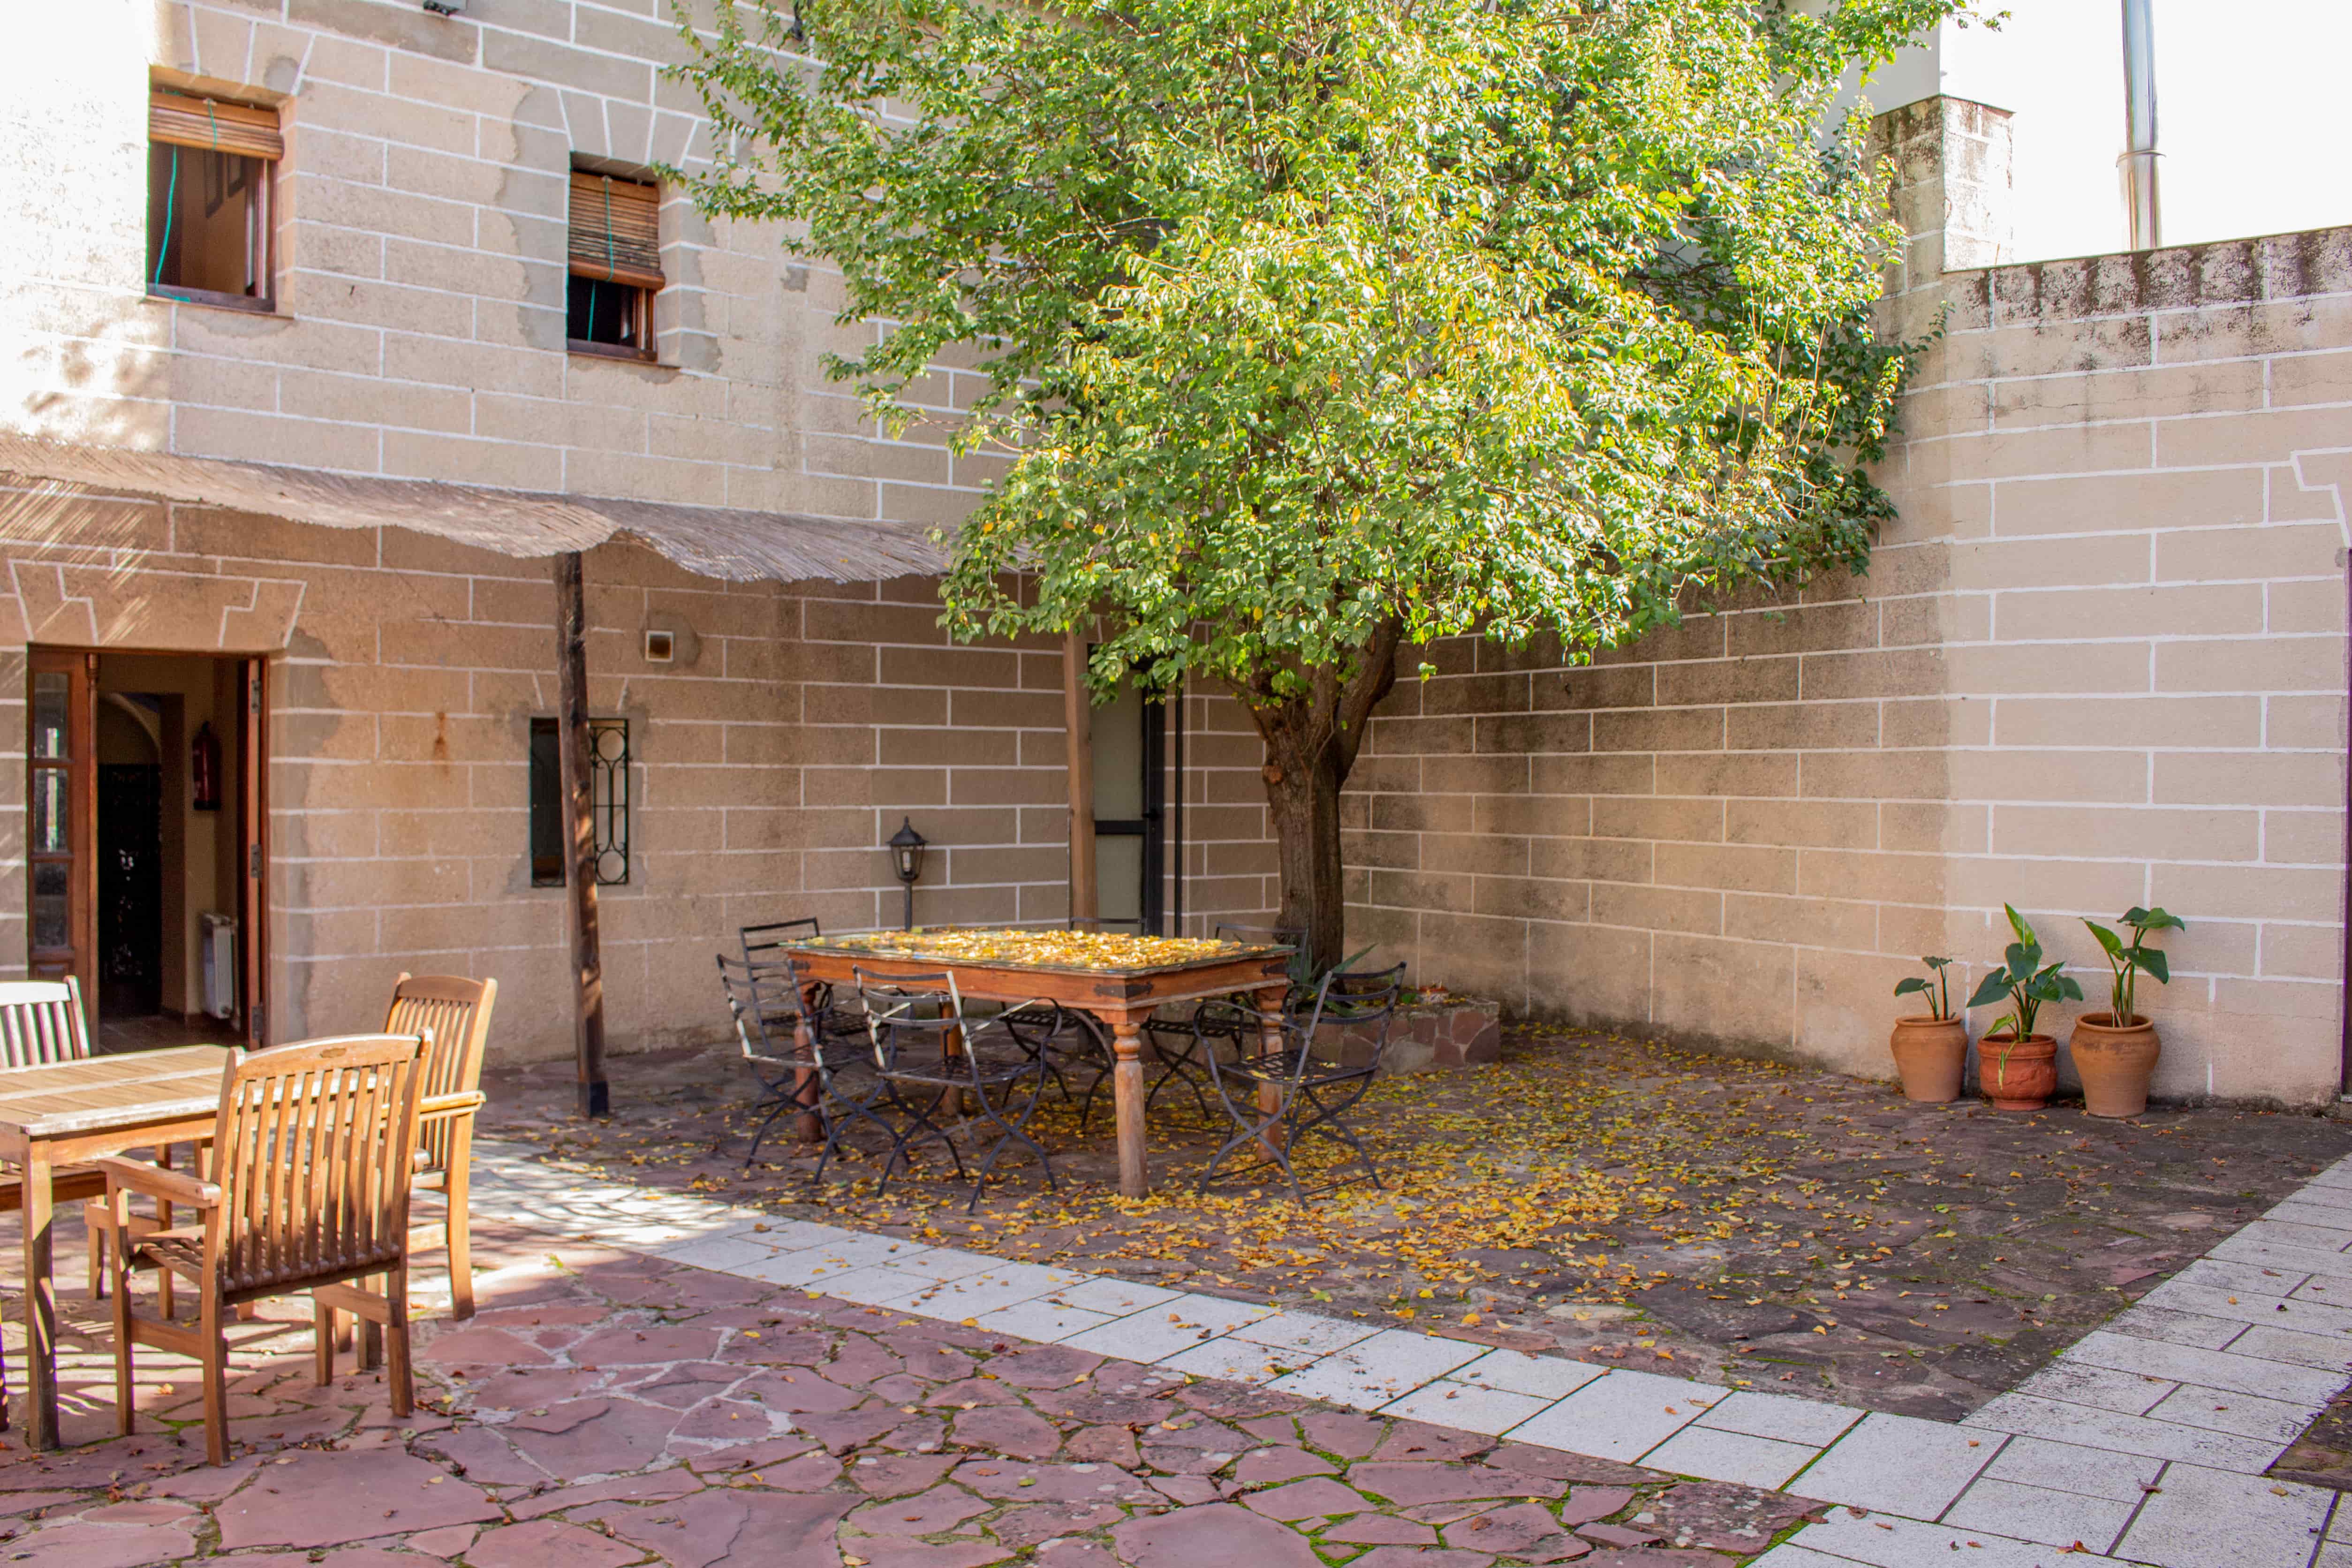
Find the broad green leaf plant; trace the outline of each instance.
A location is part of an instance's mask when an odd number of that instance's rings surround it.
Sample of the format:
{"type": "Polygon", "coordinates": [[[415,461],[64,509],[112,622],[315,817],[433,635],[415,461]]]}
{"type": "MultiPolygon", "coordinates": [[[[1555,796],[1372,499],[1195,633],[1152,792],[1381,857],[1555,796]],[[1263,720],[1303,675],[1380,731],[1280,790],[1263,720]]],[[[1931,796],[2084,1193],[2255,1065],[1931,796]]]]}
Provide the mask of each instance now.
{"type": "Polygon", "coordinates": [[[1929,1017],[1936,1022],[1950,1021],[1954,1016],[1949,998],[1948,976],[1945,972],[1953,960],[1941,956],[1926,956],[1919,961],[1929,969],[1932,976],[1908,976],[1898,982],[1894,988],[1894,994],[1898,997],[1916,994],[1925,997],[1930,1009],[1929,1017]]]}
{"type": "Polygon", "coordinates": [[[2109,1020],[2114,1027],[2128,1028],[2136,1018],[2136,986],[2137,976],[2144,972],[2160,984],[2168,984],[2168,958],[2163,950],[2148,945],[2147,939],[2151,931],[2186,929],[2185,922],[2161,908],[2148,909],[2135,906],[2121,917],[2119,923],[2130,931],[2128,940],[2107,927],[2087,920],[2084,921],[2096,939],[2112,970],[2109,1020]]]}
{"type": "Polygon", "coordinates": [[[1874,340],[1871,310],[1903,251],[1860,116],[1831,118],[1841,78],[1968,5],[1960,0],[1084,0],[1051,9],[1011,0],[802,0],[788,16],[762,0],[719,0],[677,73],[702,95],[717,161],[692,182],[704,212],[787,223],[790,247],[838,271],[839,351],[826,362],[896,434],[952,405],[937,439],[999,477],[951,531],[944,620],[958,637],[1086,632],[1098,696],[1128,678],[1160,692],[1208,682],[1236,693],[1262,734],[1283,894],[1276,923],[1304,927],[1318,969],[1344,952],[1339,795],[1402,657],[1463,633],[1580,662],[1737,589],[1862,568],[1888,500],[1870,479],[1911,347],[1874,340]]]}
{"type": "Polygon", "coordinates": [[[2005,1083],[2007,1063],[2014,1047],[2032,1036],[2041,1007],[2063,999],[2082,1000],[2084,994],[2077,982],[2063,973],[2063,961],[2042,964],[2043,952],[2032,924],[2011,906],[2003,905],[2015,939],[2005,950],[2003,963],[1986,973],[1967,1003],[1969,1009],[2007,1000],[2011,1011],[1994,1022],[1982,1043],[1997,1045],[1996,1083],[2005,1083]],[[1995,1041],[2005,1027],[2008,1031],[2006,1041],[1995,1041]]]}

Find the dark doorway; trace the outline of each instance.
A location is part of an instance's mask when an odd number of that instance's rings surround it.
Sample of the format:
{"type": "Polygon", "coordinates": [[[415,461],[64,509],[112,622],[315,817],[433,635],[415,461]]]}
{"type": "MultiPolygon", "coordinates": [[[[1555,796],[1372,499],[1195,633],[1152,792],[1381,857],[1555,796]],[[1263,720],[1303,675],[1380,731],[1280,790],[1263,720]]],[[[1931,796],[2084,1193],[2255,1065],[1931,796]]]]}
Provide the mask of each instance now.
{"type": "Polygon", "coordinates": [[[100,997],[108,1016],[145,1016],[160,1011],[162,1002],[163,889],[161,830],[163,789],[161,766],[151,763],[102,763],[98,767],[100,997]]]}
{"type": "Polygon", "coordinates": [[[1165,935],[1166,810],[1167,801],[1166,752],[1167,710],[1160,700],[1145,698],[1131,683],[1123,683],[1112,700],[1096,709],[1091,724],[1098,915],[1102,926],[1165,935]]]}

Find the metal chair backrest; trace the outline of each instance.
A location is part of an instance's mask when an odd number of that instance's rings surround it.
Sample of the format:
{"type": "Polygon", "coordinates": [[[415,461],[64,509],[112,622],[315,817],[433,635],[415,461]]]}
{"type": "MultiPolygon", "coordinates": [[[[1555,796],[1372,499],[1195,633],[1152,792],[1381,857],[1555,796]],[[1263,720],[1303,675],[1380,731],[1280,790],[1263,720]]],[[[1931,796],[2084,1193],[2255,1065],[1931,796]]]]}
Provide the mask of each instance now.
{"type": "Polygon", "coordinates": [[[715,957],[742,1057],[750,1063],[771,1066],[789,1058],[795,1040],[778,1041],[768,1031],[771,1019],[788,1020],[797,1016],[797,1007],[784,1008],[776,993],[790,986],[791,970],[786,965],[784,984],[780,986],[774,978],[774,972],[719,952],[715,957]]]}
{"type": "Polygon", "coordinates": [[[87,1059],[92,1053],[77,978],[68,976],[60,981],[30,981],[0,983],[0,1068],[15,1068],[87,1059]]]}
{"type": "MultiPolygon", "coordinates": [[[[412,975],[404,972],[396,980],[384,1033],[393,1036],[416,1036],[425,1039],[422,1098],[476,1092],[478,1088],[497,991],[496,979],[479,981],[459,976],[412,975]]],[[[420,1131],[420,1144],[426,1155],[425,1170],[446,1171],[456,1131],[451,1117],[427,1119],[420,1131]]]]}
{"type": "Polygon", "coordinates": [[[774,962],[779,957],[789,957],[788,949],[793,943],[818,941],[822,935],[820,922],[816,917],[803,917],[785,921],[742,926],[738,932],[746,963],[760,965],[774,962]]]}
{"type": "Polygon", "coordinates": [[[965,1027],[961,997],[952,972],[881,977],[870,975],[861,967],[853,966],[853,978],[859,994],[877,1067],[886,1071],[891,1068],[901,1052],[910,1047],[934,1046],[943,1052],[952,1040],[960,1042],[965,1027]]]}
{"type": "Polygon", "coordinates": [[[1397,1005],[1402,994],[1405,965],[1402,961],[1385,971],[1360,973],[1335,970],[1326,974],[1316,990],[1312,1005],[1299,1027],[1299,1063],[1301,1071],[1312,1055],[1321,1027],[1326,1025],[1350,1026],[1377,1023],[1378,1027],[1370,1059],[1375,1068],[1385,1048],[1397,1005]]]}
{"type": "Polygon", "coordinates": [[[224,1289],[240,1293],[350,1278],[381,1269],[401,1259],[407,1244],[409,1193],[423,1084],[422,1040],[413,1036],[369,1035],[302,1041],[254,1053],[234,1052],[225,1076],[213,1142],[213,1169],[223,1200],[206,1217],[207,1248],[217,1260],[224,1289]]]}

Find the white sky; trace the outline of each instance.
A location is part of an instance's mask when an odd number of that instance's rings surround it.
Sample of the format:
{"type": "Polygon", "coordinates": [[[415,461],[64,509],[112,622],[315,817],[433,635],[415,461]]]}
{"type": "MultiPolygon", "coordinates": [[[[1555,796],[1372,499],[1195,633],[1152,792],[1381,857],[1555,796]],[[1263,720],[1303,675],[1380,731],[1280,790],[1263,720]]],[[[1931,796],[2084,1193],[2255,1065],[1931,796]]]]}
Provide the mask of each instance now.
{"type": "MultiPolygon", "coordinates": [[[[2352,150],[2345,132],[2352,110],[2352,0],[2154,0],[2163,239],[2183,244],[2352,223],[2352,150]]],[[[2115,163],[2124,142],[2119,0],[1992,0],[1982,8],[2011,13],[1998,31],[1947,29],[1942,45],[1942,90],[2013,110],[2016,259],[2032,260],[2123,249],[2126,233],[2115,163]]],[[[1892,91],[1900,64],[1867,90],[1883,107],[1912,95],[1892,91]]]]}

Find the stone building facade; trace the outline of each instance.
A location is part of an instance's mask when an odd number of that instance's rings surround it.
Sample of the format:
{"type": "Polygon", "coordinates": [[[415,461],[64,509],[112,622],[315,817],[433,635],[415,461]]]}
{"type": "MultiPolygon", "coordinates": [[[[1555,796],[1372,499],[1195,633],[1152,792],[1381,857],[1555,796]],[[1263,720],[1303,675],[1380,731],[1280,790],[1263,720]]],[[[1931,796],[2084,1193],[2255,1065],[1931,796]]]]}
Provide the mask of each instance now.
{"type": "MultiPolygon", "coordinates": [[[[1912,250],[1889,289],[1890,328],[1946,327],[1913,383],[1885,477],[1902,511],[1864,575],[1780,605],[1741,602],[1589,667],[1464,642],[1430,650],[1435,679],[1403,681],[1377,721],[1347,801],[1352,925],[1417,973],[1526,1009],[1884,1072],[1891,982],[1918,952],[1995,958],[2001,901],[2032,912],[2058,952],[2094,957],[2075,917],[2160,901],[2183,916],[2158,1091],[2315,1103],[2340,1084],[2346,458],[2352,456],[2352,235],[2340,231],[2025,268],[2000,264],[2007,128],[1997,110],[1934,99],[1884,118],[1912,250]]],[[[565,187],[574,171],[632,178],[701,152],[692,102],[657,72],[678,46],[654,3],[478,0],[450,17],[385,0],[110,1],[24,18],[0,118],[37,222],[0,237],[1,437],[400,481],[836,520],[899,534],[960,516],[995,459],[950,457],[937,424],[887,439],[818,363],[875,328],[837,326],[838,279],[786,258],[776,235],[704,220],[672,194],[662,200],[650,362],[569,352],[565,187]],[[151,89],[269,106],[282,117],[270,310],[158,299],[146,276],[151,89]]],[[[27,666],[63,649],[150,655],[267,661],[268,1000],[277,1037],[364,1026],[399,969],[496,973],[506,993],[495,1049],[513,1058],[569,1049],[562,893],[531,878],[530,731],[555,704],[548,562],[451,540],[442,525],[332,527],[26,471],[0,489],[0,968],[20,973],[30,940],[27,666]]],[[[608,1008],[620,1049],[711,1037],[720,1019],[708,957],[741,921],[806,912],[845,925],[889,923],[898,900],[878,845],[907,816],[936,845],[917,899],[922,921],[1057,921],[1067,908],[1059,650],[948,644],[931,582],[727,583],[620,539],[588,552],[592,708],[629,723],[629,880],[604,889],[608,1008]]],[[[1184,703],[1182,903],[1188,930],[1273,905],[1257,742],[1231,702],[1196,693],[1184,703]]],[[[201,718],[193,697],[150,713],[169,779],[201,718]]],[[[942,423],[970,390],[943,364],[931,390],[942,423]]],[[[200,994],[185,943],[172,998],[200,994]]]]}

